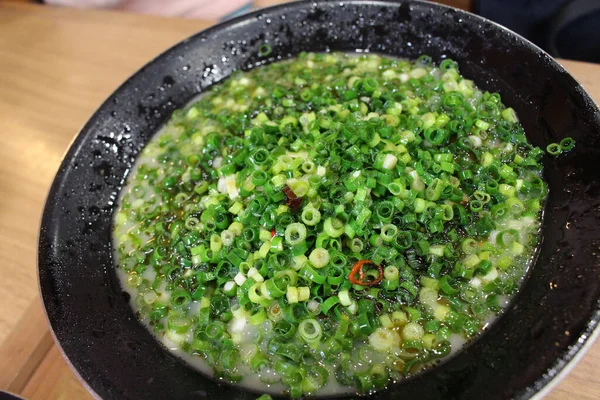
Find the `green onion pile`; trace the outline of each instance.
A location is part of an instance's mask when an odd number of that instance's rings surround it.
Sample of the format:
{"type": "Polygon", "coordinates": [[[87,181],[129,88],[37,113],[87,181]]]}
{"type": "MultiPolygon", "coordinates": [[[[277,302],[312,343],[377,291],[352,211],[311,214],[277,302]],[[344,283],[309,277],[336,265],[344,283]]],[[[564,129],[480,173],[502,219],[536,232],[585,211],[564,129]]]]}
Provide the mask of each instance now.
{"type": "Polygon", "coordinates": [[[459,74],[457,64],[448,58],[435,66],[426,55],[413,62],[372,55],[317,54],[304,53],[293,59],[238,73],[183,110],[176,111],[164,129],[144,148],[125,188],[115,220],[114,237],[120,269],[138,315],[164,343],[202,359],[220,380],[243,384],[258,379],[264,392],[283,393],[295,398],[342,390],[364,393],[377,390],[451,353],[464,341],[477,335],[518,287],[538,240],[540,212],[548,188],[541,178],[543,150],[529,144],[513,109],[505,107],[497,93],[482,92],[459,74]]]}

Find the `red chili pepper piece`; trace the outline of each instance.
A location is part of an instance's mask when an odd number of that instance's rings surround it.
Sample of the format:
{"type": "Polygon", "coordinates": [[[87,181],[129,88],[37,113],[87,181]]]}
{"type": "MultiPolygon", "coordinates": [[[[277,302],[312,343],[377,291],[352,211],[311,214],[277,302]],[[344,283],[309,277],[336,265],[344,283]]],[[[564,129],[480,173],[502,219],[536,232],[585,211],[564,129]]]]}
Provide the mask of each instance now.
{"type": "Polygon", "coordinates": [[[290,207],[292,210],[296,211],[300,209],[302,204],[302,198],[298,198],[288,186],[284,186],[283,191],[287,198],[286,205],[290,207]]]}
{"type": "Polygon", "coordinates": [[[276,236],[276,229],[272,229],[271,234],[273,239],[274,236],[276,236]]]}
{"type": "Polygon", "coordinates": [[[363,268],[365,264],[374,265],[376,264],[370,260],[359,260],[353,267],[348,277],[351,283],[358,285],[365,286],[372,286],[377,284],[381,282],[383,278],[383,268],[381,265],[377,265],[378,277],[374,280],[366,282],[364,280],[365,274],[363,268]],[[357,273],[359,275],[359,279],[357,281],[356,277],[357,273]]]}

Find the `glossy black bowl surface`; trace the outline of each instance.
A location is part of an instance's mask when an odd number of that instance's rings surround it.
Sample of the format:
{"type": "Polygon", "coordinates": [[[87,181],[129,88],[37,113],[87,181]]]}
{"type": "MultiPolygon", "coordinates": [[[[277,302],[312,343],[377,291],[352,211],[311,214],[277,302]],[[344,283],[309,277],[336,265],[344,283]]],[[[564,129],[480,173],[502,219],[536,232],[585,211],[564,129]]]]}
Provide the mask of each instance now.
{"type": "Polygon", "coordinates": [[[438,62],[447,56],[459,62],[461,72],[483,89],[500,93],[505,103],[515,108],[532,143],[543,147],[568,135],[576,139],[575,151],[557,158],[545,157],[545,176],[550,186],[540,254],[522,289],[506,313],[487,333],[453,359],[415,378],[375,394],[372,398],[473,399],[528,398],[542,388],[574,357],[599,322],[600,272],[600,178],[600,121],[597,107],[576,81],[545,53],[506,29],[468,13],[433,4],[417,2],[340,1],[295,3],[260,11],[227,22],[200,33],[170,49],[136,73],[99,108],[70,147],[52,186],[44,212],[39,243],[39,277],[44,304],[53,330],[66,356],[91,389],[103,399],[252,399],[258,397],[241,389],[216,383],[193,370],[163,349],[136,319],[118,282],[111,252],[111,220],[115,202],[126,175],[140,149],[176,109],[236,69],[247,69],[306,51],[366,51],[411,58],[427,53],[438,62]],[[269,42],[274,52],[268,57],[259,57],[258,47],[269,42]]]}

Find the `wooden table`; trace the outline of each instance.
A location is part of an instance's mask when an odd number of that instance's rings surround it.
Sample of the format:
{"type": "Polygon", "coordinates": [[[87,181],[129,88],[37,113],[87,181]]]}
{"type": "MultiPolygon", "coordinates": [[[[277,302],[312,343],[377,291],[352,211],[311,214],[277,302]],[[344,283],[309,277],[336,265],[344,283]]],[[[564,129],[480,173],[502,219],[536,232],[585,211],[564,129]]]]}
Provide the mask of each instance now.
{"type": "MultiPolygon", "coordinates": [[[[0,388],[21,394],[30,399],[87,399],[91,397],[67,366],[48,331],[38,296],[36,272],[36,244],[39,222],[45,196],[62,157],[74,136],[96,108],[125,79],[158,53],[195,32],[213,24],[209,21],[160,18],[121,13],[73,10],[12,3],[4,3],[0,1],[0,187],[0,344],[0,388]]],[[[598,399],[600,391],[600,341],[565,380],[558,385],[549,396],[550,399],[598,399]]],[[[596,99],[600,101],[600,65],[564,61],[563,65],[578,79],[596,99]]],[[[271,4],[278,0],[258,0],[258,5],[271,4]]]]}

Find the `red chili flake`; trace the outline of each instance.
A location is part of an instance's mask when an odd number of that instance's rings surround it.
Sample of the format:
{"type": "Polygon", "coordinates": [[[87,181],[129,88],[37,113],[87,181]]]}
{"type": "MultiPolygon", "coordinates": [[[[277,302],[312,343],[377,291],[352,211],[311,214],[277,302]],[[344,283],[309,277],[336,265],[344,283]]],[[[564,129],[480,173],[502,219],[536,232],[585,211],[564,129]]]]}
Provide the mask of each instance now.
{"type": "Polygon", "coordinates": [[[274,236],[276,236],[276,229],[272,229],[271,234],[273,239],[274,236]]]}
{"type": "Polygon", "coordinates": [[[350,273],[348,277],[351,283],[358,285],[365,286],[372,286],[377,284],[381,282],[383,278],[383,268],[381,265],[377,265],[377,269],[379,274],[375,280],[366,282],[364,281],[365,275],[363,268],[364,264],[375,265],[375,263],[370,260],[360,260],[355,264],[350,273]],[[357,273],[359,275],[359,279],[357,281],[356,277],[357,273]]]}
{"type": "Polygon", "coordinates": [[[292,210],[296,211],[300,209],[302,205],[302,198],[298,198],[288,186],[283,187],[283,191],[287,198],[286,205],[289,206],[292,210]]]}

